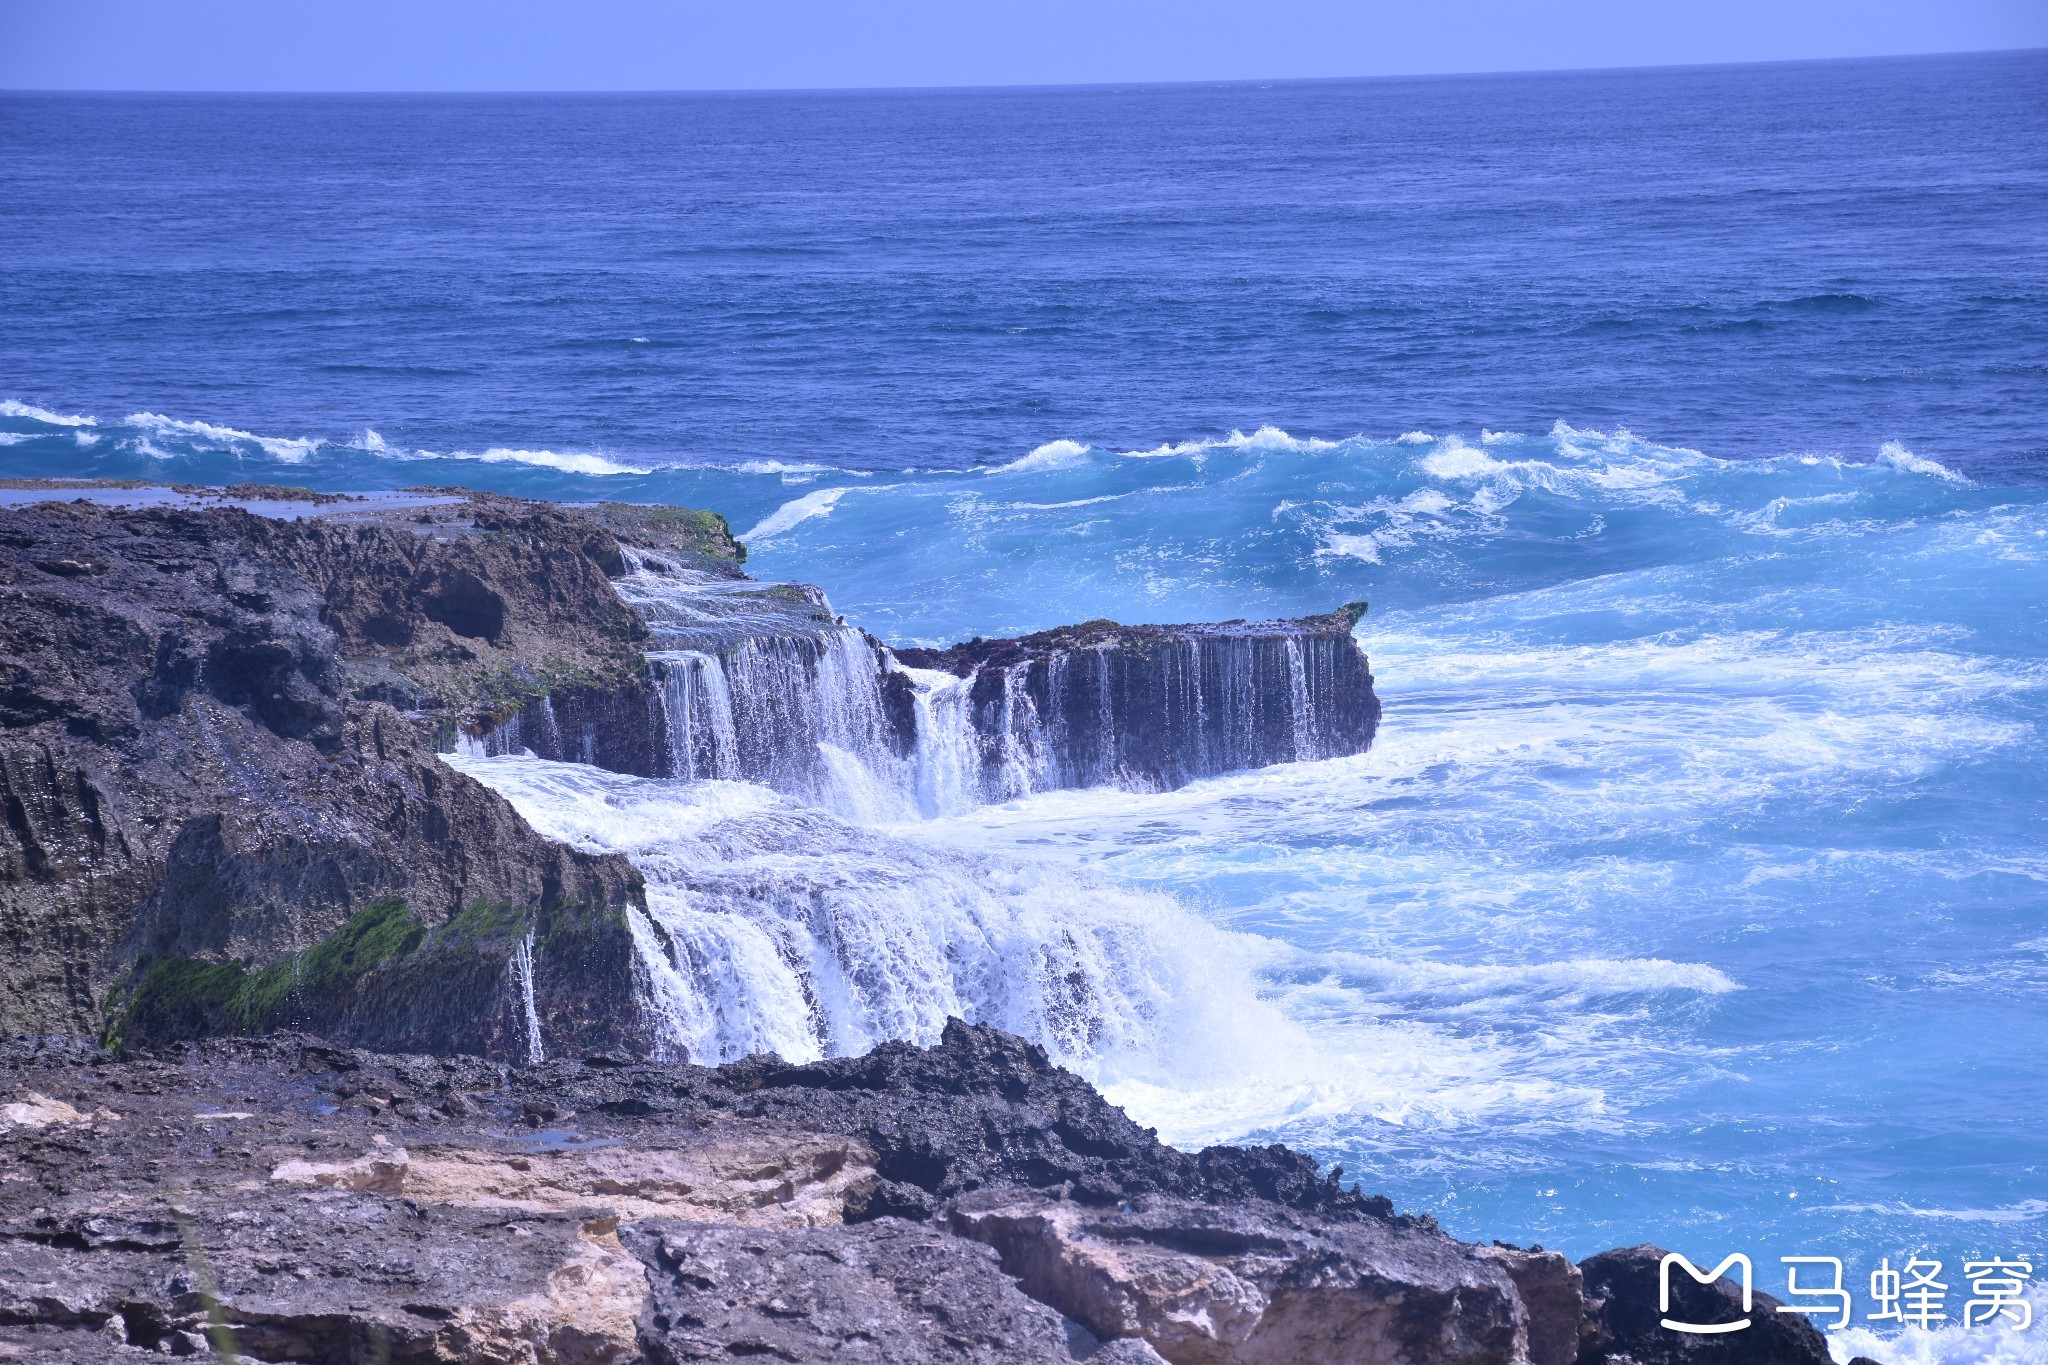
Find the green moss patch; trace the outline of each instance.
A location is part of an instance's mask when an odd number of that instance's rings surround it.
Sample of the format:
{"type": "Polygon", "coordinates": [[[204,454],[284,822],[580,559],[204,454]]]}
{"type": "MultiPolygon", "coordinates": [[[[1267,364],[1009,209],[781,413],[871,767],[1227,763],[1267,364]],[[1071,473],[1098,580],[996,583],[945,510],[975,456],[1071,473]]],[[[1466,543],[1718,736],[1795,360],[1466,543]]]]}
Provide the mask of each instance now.
{"type": "Polygon", "coordinates": [[[106,1030],[104,1041],[112,1047],[129,1038],[165,1041],[227,1033],[261,1033],[297,1019],[324,1014],[353,994],[362,980],[377,968],[415,952],[427,933],[402,900],[388,899],[371,903],[332,934],[305,950],[252,974],[237,963],[210,963],[187,959],[165,959],[148,966],[106,1030]]]}
{"type": "Polygon", "coordinates": [[[695,555],[707,559],[744,564],[746,556],[745,546],[735,538],[725,517],[714,511],[662,505],[603,503],[579,511],[623,540],[658,550],[695,555]]]}

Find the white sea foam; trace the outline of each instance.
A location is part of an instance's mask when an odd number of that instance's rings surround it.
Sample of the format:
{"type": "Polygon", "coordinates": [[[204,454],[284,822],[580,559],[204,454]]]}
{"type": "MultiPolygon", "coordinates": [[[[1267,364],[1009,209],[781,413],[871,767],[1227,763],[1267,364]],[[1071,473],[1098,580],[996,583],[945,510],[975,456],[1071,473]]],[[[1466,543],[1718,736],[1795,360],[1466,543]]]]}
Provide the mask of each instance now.
{"type": "Polygon", "coordinates": [[[1936,461],[1916,455],[1898,442],[1893,441],[1882,444],[1877,463],[1905,472],[1935,477],[1953,483],[1969,483],[1966,478],[1936,461]]]}
{"type": "Polygon", "coordinates": [[[486,463],[514,463],[555,469],[563,472],[595,476],[642,475],[652,472],[649,467],[622,463],[605,455],[591,452],[562,452],[494,447],[475,454],[462,451],[451,452],[446,458],[475,460],[486,463]]]}
{"type": "MultiPolygon", "coordinates": [[[[1201,456],[1220,451],[1253,452],[1320,452],[1336,449],[1344,443],[1314,438],[1296,438],[1278,427],[1264,426],[1249,433],[1233,431],[1221,438],[1164,443],[1151,449],[1117,451],[1118,458],[1143,460],[1176,457],[1201,456]]],[[[986,471],[1000,473],[1053,470],[1086,465],[1095,449],[1087,444],[1064,438],[1046,442],[1024,456],[986,471]]]]}
{"type": "Polygon", "coordinates": [[[1471,479],[1505,472],[1509,466],[1484,452],[1465,445],[1455,438],[1439,445],[1419,462],[1419,468],[1434,477],[1453,480],[1471,479]]]}
{"type": "Polygon", "coordinates": [[[860,1051],[890,1036],[932,1043],[949,1013],[994,1023],[1041,1038],[1067,1059],[1092,1065],[1113,1052],[1148,1053],[1182,1022],[1183,1004],[1222,1000],[1261,1013],[1247,981],[1211,964],[1233,960],[1225,940],[1164,896],[1088,885],[1043,869],[1008,866],[866,831],[746,783],[659,782],[533,759],[449,759],[503,793],[543,832],[589,850],[626,853],[649,878],[650,907],[666,933],[690,946],[690,962],[677,964],[697,1007],[671,1022],[674,1042],[702,1060],[727,1060],[766,1045],[795,1060],[860,1051]]]}
{"type": "MultiPolygon", "coordinates": [[[[1966,1327],[1956,1321],[1934,1328],[1910,1327],[1896,1334],[1882,1335],[1863,1326],[1827,1334],[1830,1353],[1837,1362],[1846,1362],[1860,1356],[1881,1360],[1887,1365],[2048,1365],[2048,1292],[2048,1285],[2038,1285],[2024,1296],[2031,1310],[2031,1328],[2015,1331],[2007,1317],[1966,1327]]],[[[1950,1281],[1960,1289],[1967,1289],[1967,1281],[1950,1281]]]]}
{"type": "Polygon", "coordinates": [[[460,450],[445,452],[407,448],[393,444],[375,430],[366,428],[347,447],[383,458],[410,461],[448,459],[493,464],[519,464],[588,476],[643,475],[652,472],[651,467],[624,463],[600,452],[559,452],[551,450],[492,447],[479,452],[460,450]]]}
{"type": "Polygon", "coordinates": [[[1066,439],[1059,439],[1042,444],[1024,456],[995,468],[994,472],[1001,473],[1065,468],[1083,464],[1088,460],[1090,448],[1084,444],[1066,439]]]}
{"type": "Polygon", "coordinates": [[[798,475],[842,474],[852,477],[872,477],[872,471],[850,470],[826,464],[810,462],[788,462],[774,459],[758,460],[744,461],[732,467],[736,472],[752,474],[798,475]]]}
{"type": "Polygon", "coordinates": [[[98,424],[93,416],[60,414],[53,411],[12,399],[0,400],[0,417],[24,418],[48,425],[68,427],[89,427],[98,424]]]}
{"type": "Polygon", "coordinates": [[[2033,1222],[2048,1217],[2048,1199],[2028,1199],[2007,1205],[1985,1208],[1946,1208],[1917,1206],[1902,1201],[1877,1204],[1844,1204],[1816,1206],[1815,1212],[1877,1213],[1919,1219],[1965,1223],[2007,1224],[2033,1222]]]}
{"type": "Polygon", "coordinates": [[[749,542],[769,539],[789,530],[811,518],[828,516],[837,502],[849,492],[860,491],[846,486],[818,490],[787,502],[740,536],[741,540],[749,542]]]}
{"type": "Polygon", "coordinates": [[[1263,426],[1248,434],[1235,429],[1223,438],[1211,440],[1194,440],[1162,445],[1152,449],[1120,452],[1125,458],[1153,458],[1179,456],[1199,456],[1218,451],[1292,453],[1317,453],[1338,449],[1344,442],[1314,438],[1297,438],[1279,427],[1263,426]]]}
{"type": "Polygon", "coordinates": [[[144,452],[158,458],[168,458],[170,454],[154,444],[150,437],[179,440],[203,448],[231,450],[242,444],[254,445],[270,456],[285,463],[301,463],[324,443],[316,438],[279,438],[262,436],[242,430],[206,422],[175,419],[156,413],[143,412],[128,415],[122,424],[146,433],[142,442],[144,452]]]}
{"type": "Polygon", "coordinates": [[[1172,1140],[1199,1144],[1323,1116],[1352,1115],[1395,1126],[1544,1121],[1604,1112],[1609,1102],[1598,1086],[1549,1076],[1484,1040],[1353,1013],[1332,1028],[1310,1028],[1267,998],[1256,973],[1294,960],[1291,948],[1212,927],[1171,898],[1056,868],[946,849],[897,834],[859,828],[755,786],[728,782],[657,782],[528,758],[449,758],[508,797],[542,832],[588,850],[624,852],[647,876],[652,921],[635,927],[670,1046],[708,1062],[767,1048],[795,1060],[860,1051],[889,1036],[931,1043],[948,1014],[990,1022],[1036,1038],[1172,1140]]]}
{"type": "Polygon", "coordinates": [[[1569,1006],[1614,996],[1669,992],[1716,996],[1743,988],[1714,966],[1652,958],[1618,959],[1598,957],[1522,964],[1460,964],[1423,959],[1401,960],[1340,953],[1321,956],[1332,969],[1360,978],[1382,997],[1428,997],[1431,1001],[1516,998],[1516,1008],[1526,1008],[1527,997],[1542,996],[1569,1006]]]}
{"type": "Polygon", "coordinates": [[[1354,557],[1375,565],[1383,562],[1379,543],[1374,535],[1367,533],[1339,533],[1333,532],[1325,535],[1318,554],[1354,557]]]}

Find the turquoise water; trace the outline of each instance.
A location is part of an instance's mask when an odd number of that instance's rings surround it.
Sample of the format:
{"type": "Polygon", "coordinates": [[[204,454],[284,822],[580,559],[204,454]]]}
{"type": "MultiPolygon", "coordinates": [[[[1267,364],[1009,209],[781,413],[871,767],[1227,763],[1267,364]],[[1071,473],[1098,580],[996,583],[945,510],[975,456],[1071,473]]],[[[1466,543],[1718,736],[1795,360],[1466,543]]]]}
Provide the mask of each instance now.
{"type": "Polygon", "coordinates": [[[821,583],[848,618],[897,644],[1010,633],[1096,616],[1167,621],[1317,612],[1358,597],[1386,720],[1371,754],[1224,778],[1171,794],[1055,793],[887,834],[1109,882],[1115,894],[1167,891],[1215,927],[1299,1045],[1264,1081],[1241,1066],[1104,1070],[1112,1094],[1177,1142],[1284,1138],[1461,1233],[1588,1251],[1650,1239],[1706,1259],[1746,1250],[1774,1290],[1776,1255],[1840,1255],[1855,1286],[1880,1257],[2048,1254],[2048,1065],[2041,1044],[2048,977],[2048,499],[2040,431],[2048,378],[2048,63],[2026,55],[1961,61],[1288,88],[652,101],[1,101],[14,261],[0,281],[0,465],[8,472],[377,487],[456,482],[542,497],[665,500],[725,510],[762,575],[821,583]]]}
{"type": "MultiPolygon", "coordinates": [[[[2041,1250],[2048,1212],[2039,1164],[2048,1067],[2036,1042],[2048,972],[2048,795],[2038,757],[2048,682],[2048,489],[1980,484],[1895,446],[1866,463],[1806,455],[1739,462],[1564,427],[1553,432],[1306,442],[1276,434],[1130,454],[1055,443],[1001,469],[920,475],[690,475],[776,486],[747,536],[756,573],[825,583],[848,617],[900,642],[1024,630],[1096,614],[1148,620],[1305,613],[1365,595],[1375,606],[1359,630],[1388,709],[1371,754],[1214,780],[1176,793],[1057,792],[910,830],[912,838],[1081,868],[1128,886],[1169,890],[1214,923],[1252,936],[1263,990],[1316,1039],[1328,1082],[1128,1084],[1115,1095],[1180,1142],[1279,1138],[1303,1146],[1463,1233],[1541,1242],[1582,1253],[1633,1240],[1867,1261],[1909,1250],[1956,1256],[2041,1250]]],[[[140,440],[124,427],[65,428],[15,416],[20,449],[140,440]]],[[[246,472],[290,479],[298,468],[253,451],[246,472]]]]}
{"type": "MultiPolygon", "coordinates": [[[[857,493],[755,545],[762,570],[832,582],[841,609],[922,637],[1037,626],[1050,603],[1074,616],[1304,612],[1364,594],[1377,604],[1360,631],[1388,709],[1380,744],[1366,757],[1272,770],[1165,795],[1058,793],[950,823],[944,837],[1079,862],[1127,883],[1169,888],[1223,923],[1288,946],[1268,972],[1291,1013],[1355,1041],[1354,1065],[1386,1063],[1407,1082],[1365,1107],[1260,1116],[1258,1131],[1306,1145],[1470,1234],[1513,1236],[1582,1251],[1634,1239],[1868,1260],[1910,1248],[2039,1248],[2048,1202],[2039,1164],[2048,1070],[2035,1046],[2048,976],[2048,794],[2038,756],[2048,677],[2048,495],[1973,484],[1895,448],[1868,465],[1811,458],[1736,463],[1591,433],[1307,445],[1275,438],[1155,456],[1060,452],[1043,467],[857,493]]],[[[1151,1096],[1149,1107],[1204,1137],[1247,1134],[1151,1096]]]]}

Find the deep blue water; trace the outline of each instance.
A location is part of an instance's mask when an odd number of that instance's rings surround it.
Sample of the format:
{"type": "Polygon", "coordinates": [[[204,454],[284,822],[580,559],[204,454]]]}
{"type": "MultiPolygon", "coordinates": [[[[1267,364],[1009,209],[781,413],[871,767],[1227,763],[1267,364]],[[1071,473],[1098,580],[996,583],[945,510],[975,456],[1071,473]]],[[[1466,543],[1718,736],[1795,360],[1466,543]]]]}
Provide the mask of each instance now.
{"type": "Polygon", "coordinates": [[[1813,450],[1869,455],[1884,439],[1968,468],[2023,469],[2040,460],[2048,229],[2048,57],[2019,55],[1666,72],[1062,91],[685,97],[335,98],[0,97],[1,372],[13,398],[101,413],[149,410],[263,433],[345,439],[367,427],[410,449],[603,449],[650,460],[803,459],[881,468],[1002,462],[1058,436],[1123,450],[1264,425],[1324,438],[1425,429],[1545,429],[1557,418],[1738,457],[1813,450]]]}
{"type": "Polygon", "coordinates": [[[1733,69],[1257,86],[786,96],[380,99],[0,97],[0,466],[13,473],[296,482],[341,489],[456,482],[543,497],[666,500],[720,508],[750,540],[756,572],[822,583],[849,618],[897,642],[1022,631],[1089,616],[1174,620],[1321,610],[1358,596],[1388,718],[1372,755],[1209,782],[1177,794],[1057,793],[910,832],[1170,893],[1242,939],[1247,968],[1296,1041],[1181,1071],[1103,1065],[1110,1092],[1180,1140],[1282,1136],[1465,1233],[1589,1250],[1648,1239],[1711,1257],[1805,1253],[1843,1255],[1854,1282],[1882,1256],[2048,1253],[2048,785],[2048,54],[1733,69]]]}

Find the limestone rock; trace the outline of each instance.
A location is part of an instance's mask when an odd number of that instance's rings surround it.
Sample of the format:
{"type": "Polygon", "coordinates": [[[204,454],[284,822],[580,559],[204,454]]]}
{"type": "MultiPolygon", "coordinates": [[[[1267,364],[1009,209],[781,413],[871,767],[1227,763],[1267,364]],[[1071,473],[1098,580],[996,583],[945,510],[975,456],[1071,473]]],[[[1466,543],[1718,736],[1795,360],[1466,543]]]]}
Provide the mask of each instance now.
{"type": "Polygon", "coordinates": [[[380,1136],[373,1139],[373,1150],[356,1160],[336,1163],[292,1160],[281,1163],[272,1172],[271,1179],[279,1183],[315,1185],[338,1190],[396,1195],[404,1190],[409,1156],[404,1148],[391,1146],[380,1136]]]}
{"type": "Polygon", "coordinates": [[[1498,1365],[1527,1360],[1527,1319],[1511,1278],[1498,1263],[1431,1230],[1370,1222],[1323,1224],[1279,1207],[1248,1204],[1224,1207],[1146,1194],[1114,1209],[1095,1209],[1041,1194],[1005,1190],[965,1196],[950,1207],[950,1224],[959,1234],[991,1244],[1027,1291],[1106,1338],[1140,1337],[1174,1365],[1341,1365],[1364,1360],[1433,1365],[1498,1365]]]}
{"type": "MultiPolygon", "coordinates": [[[[93,1122],[94,1116],[80,1111],[68,1103],[50,1098],[30,1090],[18,1101],[0,1104],[0,1128],[13,1127],[43,1127],[53,1124],[81,1124],[93,1122]]],[[[101,1114],[113,1117],[102,1109],[101,1114]]]]}

